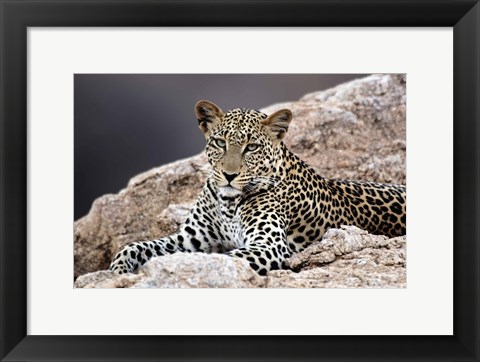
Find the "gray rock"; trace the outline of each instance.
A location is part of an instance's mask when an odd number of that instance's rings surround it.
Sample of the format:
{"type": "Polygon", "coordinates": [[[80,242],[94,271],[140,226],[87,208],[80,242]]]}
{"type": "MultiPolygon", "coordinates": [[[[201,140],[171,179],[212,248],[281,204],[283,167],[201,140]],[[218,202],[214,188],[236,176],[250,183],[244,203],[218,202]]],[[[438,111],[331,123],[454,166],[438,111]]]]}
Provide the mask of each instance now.
{"type": "Polygon", "coordinates": [[[122,246],[134,241],[151,239],[167,235],[176,230],[177,226],[185,217],[185,205],[193,202],[200,191],[205,180],[205,167],[206,159],[204,155],[199,155],[194,157],[156,168],[136,176],[131,180],[126,188],[116,195],[105,195],[95,200],[89,213],[74,223],[74,273],[76,277],[85,273],[108,268],[112,255],[122,246]],[[171,214],[166,214],[169,210],[171,214]]]}
{"type": "Polygon", "coordinates": [[[80,288],[196,288],[256,288],[265,286],[266,278],[258,275],[249,265],[247,261],[236,259],[220,254],[213,254],[209,255],[201,253],[179,253],[175,254],[157,257],[150,260],[139,270],[138,274],[117,275],[108,271],[100,271],[83,275],[76,280],[75,287],[80,288]]]}
{"type": "Polygon", "coordinates": [[[303,251],[295,254],[285,262],[292,270],[284,270],[272,271],[268,274],[267,287],[274,288],[406,288],[406,236],[388,239],[384,236],[370,234],[365,231],[353,226],[342,226],[342,229],[330,229],[324,236],[321,242],[312,244],[303,251]]]}

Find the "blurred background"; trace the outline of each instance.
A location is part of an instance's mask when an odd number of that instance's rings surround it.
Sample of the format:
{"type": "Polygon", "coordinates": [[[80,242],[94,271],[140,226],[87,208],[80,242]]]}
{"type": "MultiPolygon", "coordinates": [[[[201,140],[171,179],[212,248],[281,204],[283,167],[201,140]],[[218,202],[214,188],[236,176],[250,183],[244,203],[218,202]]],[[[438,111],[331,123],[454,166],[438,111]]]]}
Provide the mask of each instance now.
{"type": "Polygon", "coordinates": [[[201,99],[211,100],[225,111],[234,108],[247,108],[260,109],[275,103],[297,100],[307,93],[327,89],[350,80],[364,77],[368,74],[277,74],[273,75],[217,74],[75,74],[74,81],[74,213],[75,220],[87,214],[94,200],[103,194],[116,193],[125,187],[131,177],[154,167],[199,153],[204,149],[204,138],[198,128],[193,109],[196,102],[201,99]]]}

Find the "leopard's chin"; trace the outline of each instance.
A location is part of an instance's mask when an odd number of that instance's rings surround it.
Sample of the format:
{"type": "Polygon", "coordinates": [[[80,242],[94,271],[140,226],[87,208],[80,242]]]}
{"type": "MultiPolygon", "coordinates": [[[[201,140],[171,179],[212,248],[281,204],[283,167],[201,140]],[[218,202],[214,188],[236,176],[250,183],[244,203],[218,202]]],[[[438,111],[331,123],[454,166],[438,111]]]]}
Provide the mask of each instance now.
{"type": "Polygon", "coordinates": [[[235,188],[231,186],[224,186],[222,187],[218,187],[218,189],[220,196],[225,197],[231,198],[239,196],[242,194],[242,191],[235,188]]]}

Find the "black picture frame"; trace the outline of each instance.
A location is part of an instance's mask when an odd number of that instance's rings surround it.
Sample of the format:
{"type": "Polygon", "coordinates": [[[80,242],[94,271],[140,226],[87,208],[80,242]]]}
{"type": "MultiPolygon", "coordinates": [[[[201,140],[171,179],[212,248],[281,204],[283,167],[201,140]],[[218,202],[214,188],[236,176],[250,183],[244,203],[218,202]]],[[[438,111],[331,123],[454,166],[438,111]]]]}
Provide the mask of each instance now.
{"type": "MultiPolygon", "coordinates": [[[[0,324],[0,357],[2,361],[91,361],[96,360],[147,361],[241,361],[343,361],[347,360],[384,361],[479,361],[479,274],[479,128],[479,102],[480,6],[477,1],[433,0],[405,1],[351,0],[324,1],[302,0],[221,1],[213,0],[106,0],[100,1],[78,0],[0,0],[1,44],[0,147],[0,324]],[[384,26],[453,27],[454,37],[454,336],[49,336],[27,335],[27,81],[27,27],[45,27],[204,26],[268,26],[337,27],[356,26],[380,27],[384,26]]],[[[442,198],[439,194],[438,204],[433,207],[441,207],[442,198]]]]}

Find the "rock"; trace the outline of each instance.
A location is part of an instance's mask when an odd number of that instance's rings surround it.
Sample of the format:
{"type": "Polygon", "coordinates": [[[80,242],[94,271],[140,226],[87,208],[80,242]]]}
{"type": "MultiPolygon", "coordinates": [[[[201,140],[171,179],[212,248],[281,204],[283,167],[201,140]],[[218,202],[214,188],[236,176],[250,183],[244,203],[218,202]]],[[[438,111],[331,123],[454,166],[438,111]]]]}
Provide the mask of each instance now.
{"type": "Polygon", "coordinates": [[[281,270],[273,271],[268,274],[267,287],[272,288],[350,288],[354,287],[369,288],[406,288],[406,240],[405,236],[388,239],[384,236],[373,235],[353,226],[342,226],[342,229],[330,229],[324,236],[321,242],[312,244],[303,251],[295,254],[285,262],[292,270],[281,270]]]}
{"type": "Polygon", "coordinates": [[[315,243],[309,246],[301,252],[295,254],[290,258],[285,261],[287,267],[293,270],[298,270],[302,268],[321,265],[332,262],[339,256],[349,254],[367,248],[379,248],[383,247],[390,248],[398,247],[399,242],[403,245],[398,238],[389,239],[385,236],[379,235],[373,235],[355,226],[350,226],[342,225],[341,229],[329,229],[324,235],[321,242],[315,243]]]}
{"type": "Polygon", "coordinates": [[[77,278],[74,284],[75,288],[129,288],[135,285],[142,278],[142,274],[133,274],[117,275],[112,272],[103,270],[101,271],[93,272],[82,275],[77,278]]]}
{"type": "Polygon", "coordinates": [[[176,254],[157,257],[150,260],[139,270],[138,274],[131,274],[117,275],[108,271],[100,271],[80,276],[75,283],[75,287],[80,288],[207,288],[256,288],[265,286],[266,278],[258,275],[249,265],[247,261],[233,258],[220,254],[213,254],[209,255],[201,253],[178,253],[176,254]]]}
{"type": "MultiPolygon", "coordinates": [[[[273,105],[261,110],[267,113],[286,107],[292,110],[294,118],[284,141],[299,157],[317,169],[324,177],[353,179],[405,184],[406,95],[405,77],[401,75],[373,75],[368,77],[344,84],[329,90],[307,94],[298,101],[273,105]]],[[[121,246],[133,241],[155,239],[172,233],[186,217],[189,208],[200,191],[210,169],[205,156],[201,154],[153,169],[134,177],[122,191],[115,195],[104,195],[94,202],[89,213],[74,223],[74,272],[75,278],[83,274],[108,268],[111,258],[121,246]]]]}
{"type": "Polygon", "coordinates": [[[155,238],[170,234],[186,217],[185,208],[194,201],[200,191],[205,180],[205,169],[206,159],[204,155],[200,155],[156,168],[136,176],[131,180],[126,188],[116,195],[105,195],[95,200],[89,213],[74,223],[74,273],[76,277],[85,273],[108,268],[112,255],[122,246],[130,242],[155,238]]]}
{"type": "Polygon", "coordinates": [[[374,75],[341,85],[329,90],[307,94],[298,101],[273,105],[261,110],[270,113],[282,108],[290,108],[293,113],[293,119],[285,140],[290,149],[325,177],[355,179],[391,183],[405,184],[406,132],[406,92],[404,75],[374,75]]]}

